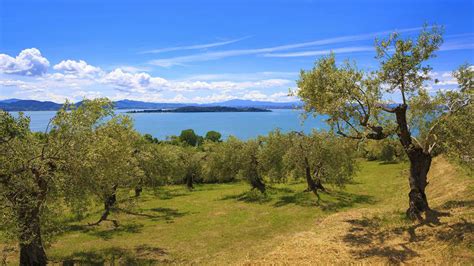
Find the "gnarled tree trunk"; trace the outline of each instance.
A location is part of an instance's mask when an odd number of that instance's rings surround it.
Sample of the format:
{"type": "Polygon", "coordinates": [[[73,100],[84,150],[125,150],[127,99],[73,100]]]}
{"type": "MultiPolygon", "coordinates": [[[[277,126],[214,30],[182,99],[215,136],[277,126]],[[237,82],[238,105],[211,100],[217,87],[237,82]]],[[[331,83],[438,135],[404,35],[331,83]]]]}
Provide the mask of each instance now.
{"type": "Polygon", "coordinates": [[[425,191],[425,189],[428,184],[427,177],[431,164],[432,157],[429,153],[424,151],[423,148],[413,144],[411,134],[408,128],[408,125],[406,117],[407,105],[403,104],[395,108],[396,119],[399,128],[398,137],[409,159],[410,163],[409,186],[410,184],[409,201],[409,207],[406,212],[407,217],[414,220],[415,219],[422,220],[422,213],[430,210],[425,191]]]}
{"type": "Polygon", "coordinates": [[[250,178],[250,182],[252,187],[252,189],[258,189],[261,193],[265,193],[266,191],[266,187],[264,183],[262,181],[258,175],[250,178]]]}
{"type": "Polygon", "coordinates": [[[43,246],[41,234],[41,227],[39,213],[39,208],[32,208],[34,209],[26,208],[22,208],[19,212],[20,220],[22,223],[20,230],[20,259],[20,265],[38,265],[38,266],[47,264],[47,257],[43,246]]]}
{"type": "MultiPolygon", "coordinates": [[[[113,186],[112,194],[111,194],[105,199],[104,204],[104,211],[101,217],[97,222],[88,225],[91,225],[89,226],[99,225],[102,221],[107,220],[108,217],[112,208],[113,208],[116,202],[116,191],[118,186],[116,185],[113,186]]],[[[116,220],[114,223],[115,224],[116,220]]]]}
{"type": "Polygon", "coordinates": [[[409,198],[409,207],[406,212],[407,216],[411,219],[422,219],[421,214],[425,212],[430,210],[425,192],[425,189],[428,184],[427,179],[427,175],[430,168],[432,158],[430,154],[425,153],[421,148],[416,148],[407,152],[410,162],[410,166],[409,183],[410,187],[409,198]]]}

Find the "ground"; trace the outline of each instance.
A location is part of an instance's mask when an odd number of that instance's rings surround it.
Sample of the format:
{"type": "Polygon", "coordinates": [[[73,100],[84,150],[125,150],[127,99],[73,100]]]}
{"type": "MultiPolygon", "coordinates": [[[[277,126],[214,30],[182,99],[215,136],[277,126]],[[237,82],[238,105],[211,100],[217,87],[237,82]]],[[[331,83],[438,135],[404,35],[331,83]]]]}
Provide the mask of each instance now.
{"type": "MultiPolygon", "coordinates": [[[[304,183],[272,184],[267,196],[262,196],[257,192],[250,192],[246,183],[206,185],[199,185],[192,193],[180,186],[165,187],[156,192],[148,191],[135,203],[121,205],[122,210],[114,212],[111,218],[118,222],[118,227],[107,221],[96,228],[86,225],[100,217],[100,209],[89,212],[83,220],[71,219],[47,249],[48,256],[52,263],[73,262],[93,263],[146,264],[174,263],[181,264],[316,264],[362,262],[372,263],[449,264],[455,263],[474,264],[474,200],[473,177],[442,158],[436,158],[430,173],[428,195],[432,208],[437,211],[423,224],[407,221],[404,217],[407,201],[407,164],[386,164],[378,162],[362,162],[360,171],[354,181],[343,189],[330,188],[319,203],[313,194],[304,192],[304,183]]],[[[14,243],[3,245],[4,260],[15,265],[18,252],[14,243]]]]}

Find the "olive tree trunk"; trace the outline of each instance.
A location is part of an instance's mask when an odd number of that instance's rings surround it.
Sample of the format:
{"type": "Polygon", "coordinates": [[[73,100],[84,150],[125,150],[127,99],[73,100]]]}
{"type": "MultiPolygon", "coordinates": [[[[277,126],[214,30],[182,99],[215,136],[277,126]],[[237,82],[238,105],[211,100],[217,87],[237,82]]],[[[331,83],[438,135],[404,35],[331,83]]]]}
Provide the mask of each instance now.
{"type": "Polygon", "coordinates": [[[431,165],[432,157],[430,153],[423,150],[423,148],[413,144],[411,134],[409,130],[406,116],[407,106],[406,104],[402,104],[395,109],[396,120],[399,128],[398,137],[409,159],[410,163],[409,183],[410,187],[409,198],[409,207],[406,212],[408,218],[422,220],[421,214],[430,210],[425,190],[428,184],[427,179],[427,175],[431,165]]]}
{"type": "Polygon", "coordinates": [[[262,181],[258,175],[255,176],[250,178],[250,184],[251,182],[252,189],[258,189],[261,193],[265,193],[266,191],[266,187],[264,183],[262,181]]]}
{"type": "Polygon", "coordinates": [[[425,191],[425,189],[428,184],[427,179],[427,175],[430,168],[432,159],[430,154],[424,153],[421,148],[417,148],[410,151],[406,151],[409,158],[410,163],[409,186],[410,184],[409,201],[409,207],[405,214],[411,219],[421,219],[421,214],[425,212],[430,210],[425,191]]]}
{"type": "Polygon", "coordinates": [[[32,209],[26,208],[19,210],[19,217],[21,222],[20,231],[20,245],[19,243],[20,251],[20,265],[37,265],[39,266],[47,264],[47,257],[43,246],[41,234],[41,227],[39,213],[40,212],[38,206],[32,209]]]}
{"type": "Polygon", "coordinates": [[[185,179],[186,187],[190,190],[194,189],[193,182],[193,178],[194,174],[192,173],[187,173],[185,179]]]}
{"type": "Polygon", "coordinates": [[[104,211],[102,215],[98,221],[94,223],[88,225],[91,225],[89,226],[99,225],[102,221],[107,220],[108,217],[112,208],[115,206],[116,200],[116,191],[118,186],[116,185],[113,186],[112,194],[111,194],[105,199],[104,204],[104,211]]]}

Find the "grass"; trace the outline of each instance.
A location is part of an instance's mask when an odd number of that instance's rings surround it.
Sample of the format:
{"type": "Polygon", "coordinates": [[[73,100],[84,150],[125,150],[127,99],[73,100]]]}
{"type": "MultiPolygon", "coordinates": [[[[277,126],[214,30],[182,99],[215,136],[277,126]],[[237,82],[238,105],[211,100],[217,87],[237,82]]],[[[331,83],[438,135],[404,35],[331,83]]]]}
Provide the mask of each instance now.
{"type": "MultiPolygon", "coordinates": [[[[88,264],[94,263],[115,262],[122,264],[187,263],[208,263],[223,264],[245,261],[252,263],[286,241],[290,243],[294,235],[300,232],[313,231],[320,227],[319,223],[337,215],[351,212],[364,213],[368,208],[367,217],[344,221],[355,230],[353,235],[347,234],[341,237],[341,241],[347,245],[366,241],[373,242],[380,228],[407,230],[410,224],[403,217],[408,189],[405,163],[395,164],[385,164],[363,161],[361,165],[361,170],[352,183],[347,185],[344,190],[329,187],[329,193],[321,195],[321,201],[317,202],[315,195],[303,191],[305,187],[304,183],[280,184],[272,184],[265,196],[250,190],[246,183],[197,185],[195,190],[190,192],[181,186],[172,186],[164,187],[157,191],[145,191],[132,208],[113,212],[110,218],[118,221],[119,225],[115,226],[107,221],[96,227],[87,226],[87,222],[94,222],[100,215],[100,208],[95,209],[88,213],[83,220],[69,222],[61,235],[57,236],[47,250],[48,257],[52,262],[61,263],[81,262],[88,264]],[[368,234],[358,234],[357,230],[361,230],[368,234]]],[[[16,250],[9,253],[7,262],[15,264],[18,254],[16,250]]],[[[444,201],[444,204],[458,205],[466,202],[444,201]]]]}

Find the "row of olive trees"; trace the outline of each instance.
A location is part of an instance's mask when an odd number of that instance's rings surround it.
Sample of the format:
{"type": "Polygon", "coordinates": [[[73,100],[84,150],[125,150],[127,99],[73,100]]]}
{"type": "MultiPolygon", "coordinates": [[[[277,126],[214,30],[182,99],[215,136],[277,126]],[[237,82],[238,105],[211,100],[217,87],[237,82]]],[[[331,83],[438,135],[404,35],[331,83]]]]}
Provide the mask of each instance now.
{"type": "Polygon", "coordinates": [[[299,133],[282,134],[279,130],[254,140],[244,141],[231,137],[221,142],[218,132],[211,132],[198,144],[189,142],[193,134],[182,134],[180,140],[157,141],[149,136],[142,136],[135,131],[131,120],[128,116],[114,115],[112,103],[106,99],[86,100],[78,107],[66,104],[51,121],[44,133],[32,133],[29,128],[29,118],[21,114],[16,117],[0,110],[0,225],[3,233],[20,243],[20,264],[25,265],[44,265],[48,262],[43,245],[54,232],[53,228],[64,206],[79,215],[95,204],[104,204],[103,214],[92,226],[107,220],[111,211],[118,210],[118,193],[124,193],[123,197],[128,197],[127,192],[135,189],[135,196],[139,196],[144,188],[153,188],[168,184],[185,184],[191,190],[196,182],[228,182],[246,179],[253,187],[264,193],[266,189],[265,180],[284,182],[289,177],[305,177],[309,188],[317,195],[317,189],[325,190],[322,184],[326,182],[341,185],[353,175],[355,169],[353,153],[348,149],[349,143],[338,141],[332,134],[315,132],[309,136],[299,133]]]}

